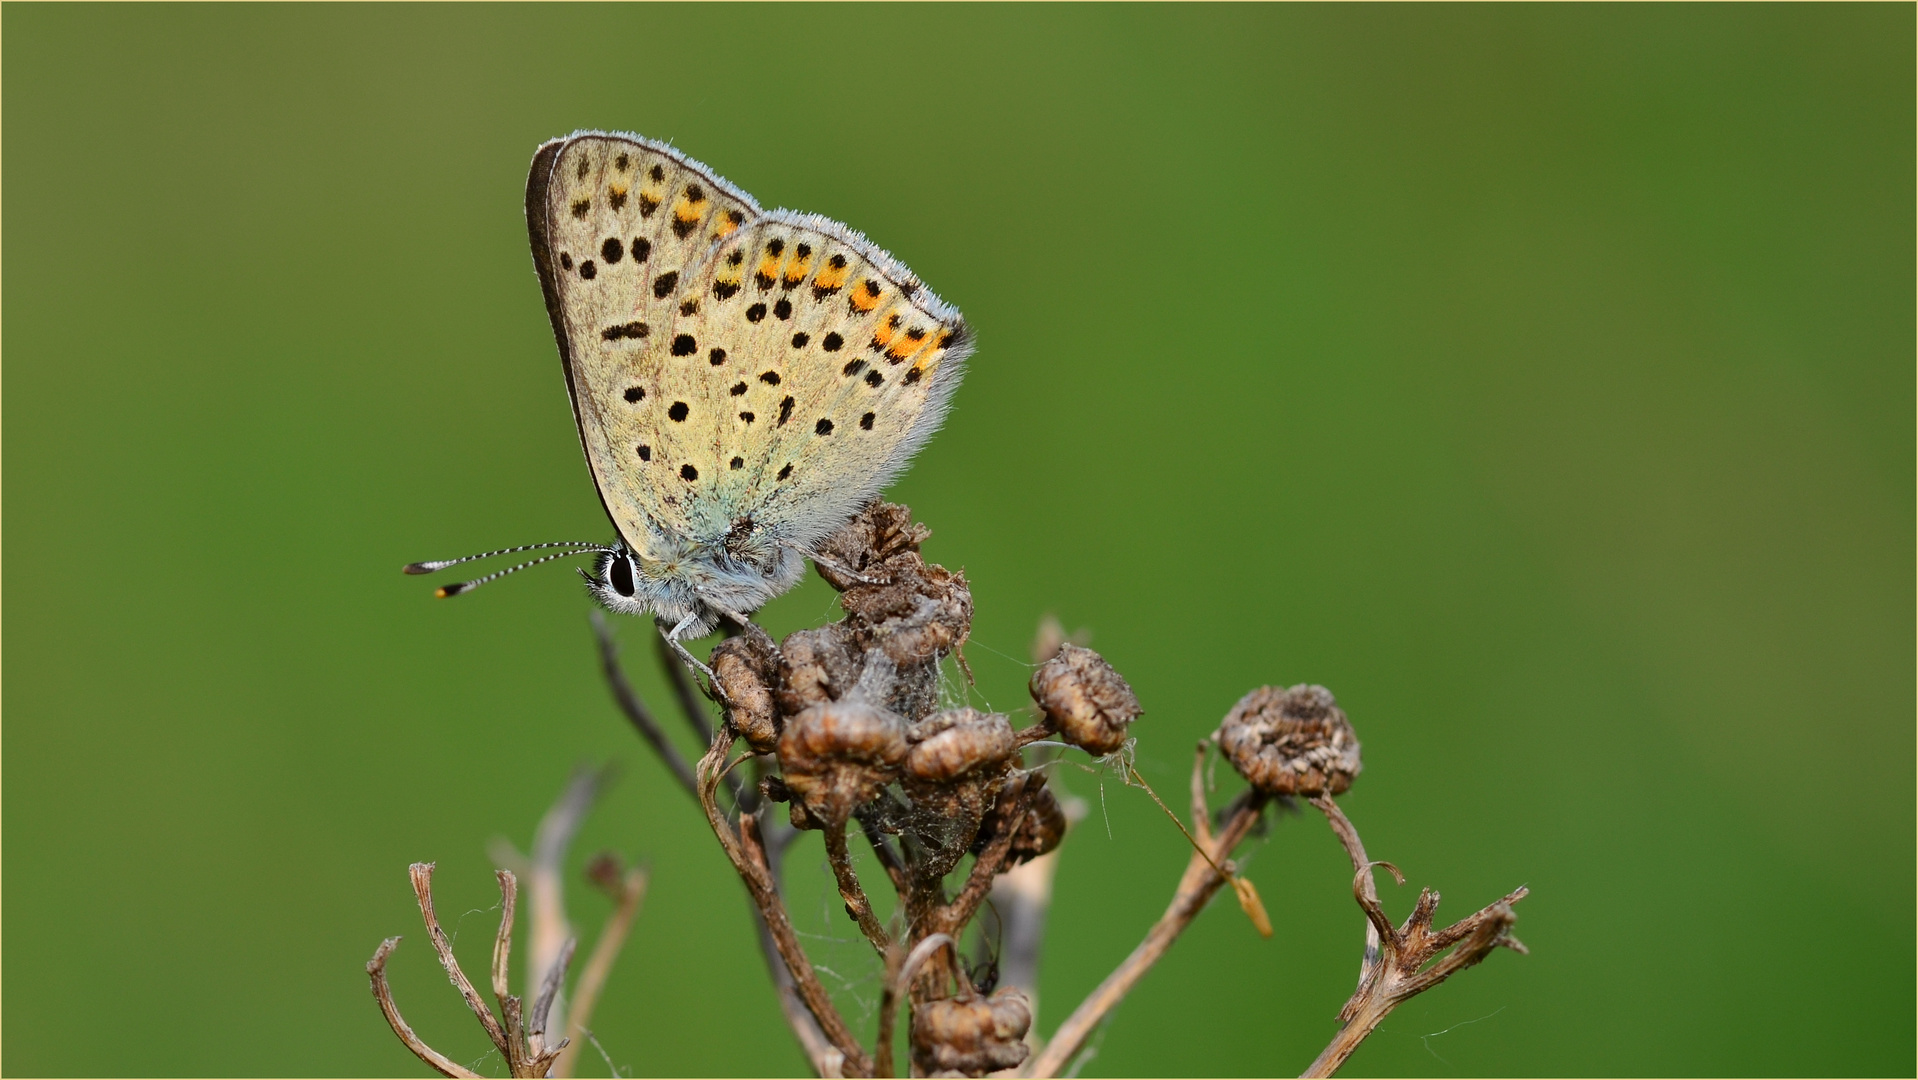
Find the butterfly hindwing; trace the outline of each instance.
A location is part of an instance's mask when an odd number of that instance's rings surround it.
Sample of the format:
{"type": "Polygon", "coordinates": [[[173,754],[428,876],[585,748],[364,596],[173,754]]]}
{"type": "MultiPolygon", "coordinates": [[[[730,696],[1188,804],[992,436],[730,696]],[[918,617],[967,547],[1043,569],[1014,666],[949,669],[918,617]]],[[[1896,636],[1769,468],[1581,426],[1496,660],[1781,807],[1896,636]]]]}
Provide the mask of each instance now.
{"type": "Polygon", "coordinates": [[[717,475],[713,496],[700,504],[718,517],[694,525],[702,533],[717,534],[747,513],[785,538],[809,546],[834,529],[902,470],[942,417],[970,346],[962,319],[904,268],[857,233],[826,218],[776,210],[724,242],[710,265],[711,284],[697,316],[678,320],[675,333],[698,329],[700,350],[688,363],[709,377],[707,445],[713,455],[697,467],[717,475]],[[724,362],[714,365],[708,346],[725,349],[724,362]]]}

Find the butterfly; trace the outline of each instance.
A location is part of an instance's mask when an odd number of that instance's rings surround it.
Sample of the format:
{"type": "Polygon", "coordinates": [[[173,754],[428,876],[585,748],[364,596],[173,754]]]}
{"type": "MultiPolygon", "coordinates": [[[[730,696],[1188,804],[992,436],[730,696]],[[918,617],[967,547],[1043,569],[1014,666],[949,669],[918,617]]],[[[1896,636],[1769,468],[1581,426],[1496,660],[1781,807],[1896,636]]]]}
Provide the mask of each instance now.
{"type": "Polygon", "coordinates": [[[410,564],[408,573],[425,573],[476,559],[546,547],[572,548],[438,591],[452,596],[522,568],[575,554],[598,553],[586,587],[613,612],[653,616],[676,651],[728,620],[738,623],[798,582],[807,556],[900,473],[938,427],[950,406],[974,340],[959,312],[932,293],[910,270],[852,228],[818,215],[761,208],[751,196],[664,143],[629,134],[579,131],[538,148],[525,192],[533,259],[562,362],[579,438],[603,507],[617,531],[613,542],[528,545],[459,559],[410,564]]]}

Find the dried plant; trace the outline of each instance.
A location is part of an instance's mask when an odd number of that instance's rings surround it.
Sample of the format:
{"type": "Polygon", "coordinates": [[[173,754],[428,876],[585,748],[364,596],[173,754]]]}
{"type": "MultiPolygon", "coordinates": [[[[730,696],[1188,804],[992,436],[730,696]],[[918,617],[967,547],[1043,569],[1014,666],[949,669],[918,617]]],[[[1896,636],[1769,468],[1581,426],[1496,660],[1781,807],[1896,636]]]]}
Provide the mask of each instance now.
{"type": "MultiPolygon", "coordinates": [[[[1261,935],[1273,935],[1256,891],[1230,858],[1273,806],[1303,798],[1324,813],[1352,860],[1367,936],[1359,986],[1340,1014],[1341,1029],[1305,1075],[1330,1076],[1395,1006],[1504,946],[1525,951],[1509,933],[1523,888],[1446,929],[1431,929],[1438,894],[1422,891],[1411,917],[1395,929],[1383,913],[1371,874],[1373,863],[1334,799],[1361,771],[1360,746],[1348,719],[1324,687],[1259,688],[1240,701],[1194,755],[1189,829],[1131,767],[1132,727],[1143,711],[1129,684],[1100,655],[1042,626],[1030,688],[1037,722],[1017,729],[1008,716],[941,704],[941,661],[951,655],[962,665],[973,609],[964,575],[924,561],[919,547],[929,534],[902,506],[872,503],[815,554],[820,574],[841,594],[844,619],[775,641],[751,624],[714,648],[705,684],[663,648],[660,653],[684,719],[709,749],[688,764],[626,679],[603,621],[594,617],[605,672],[621,710],[697,804],[751,897],[758,937],[787,1023],[818,1076],[896,1076],[895,1032],[904,1006],[911,1076],[1060,1075],[1067,1071],[1100,1024],[1227,884],[1261,935]],[[1149,792],[1194,847],[1167,909],[1129,956],[1044,1041],[1033,1030],[1037,966],[1056,855],[1075,811],[1048,786],[1046,769],[1074,748],[1149,792]],[[882,978],[877,1031],[864,1040],[839,1012],[795,930],[784,896],[781,870],[792,845],[806,832],[819,832],[845,913],[874,952],[882,978]],[[1215,815],[1207,808],[1205,770],[1214,747],[1250,785],[1215,815]],[[993,965],[968,965],[958,946],[988,901],[999,952],[993,965]],[[851,847],[853,829],[874,857],[884,880],[863,881],[851,847]],[[886,919],[872,901],[871,884],[889,887],[897,899],[886,919]],[[715,726],[700,697],[720,706],[715,726]]],[[[430,866],[414,866],[415,889],[440,959],[515,1076],[571,1075],[573,1054],[645,882],[602,866],[598,876],[625,901],[615,911],[574,994],[568,1038],[549,1042],[571,940],[532,950],[541,983],[526,1019],[506,984],[515,874],[500,871],[504,910],[493,969],[497,1019],[465,980],[431,912],[430,866]]],[[[565,924],[554,873],[590,795],[578,779],[545,823],[530,867],[545,897],[533,923],[565,924]]],[[[368,964],[375,994],[400,1040],[444,1076],[475,1075],[421,1043],[394,1008],[382,971],[391,938],[368,964]]]]}

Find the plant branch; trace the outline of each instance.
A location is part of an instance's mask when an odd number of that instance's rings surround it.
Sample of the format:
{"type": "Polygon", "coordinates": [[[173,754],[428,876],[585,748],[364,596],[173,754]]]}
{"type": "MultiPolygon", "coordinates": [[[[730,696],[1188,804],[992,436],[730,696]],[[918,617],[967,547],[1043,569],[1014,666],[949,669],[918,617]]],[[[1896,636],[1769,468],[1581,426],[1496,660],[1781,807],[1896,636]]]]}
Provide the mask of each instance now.
{"type": "Polygon", "coordinates": [[[386,960],[402,938],[396,936],[387,939],[380,945],[366,967],[373,994],[383,1014],[396,1035],[408,1049],[443,1076],[479,1080],[480,1075],[453,1061],[424,1043],[402,1017],[392,997],[385,971],[386,960]]]}
{"type": "Polygon", "coordinates": [[[1393,928],[1380,903],[1372,872],[1374,866],[1385,866],[1402,886],[1406,879],[1392,864],[1369,860],[1356,829],[1330,796],[1320,795],[1310,800],[1324,814],[1354,866],[1354,897],[1367,918],[1367,944],[1359,985],[1340,1013],[1341,1030],[1302,1076],[1331,1077],[1395,1006],[1479,962],[1500,946],[1525,954],[1526,947],[1508,932],[1516,920],[1511,906],[1529,894],[1524,886],[1449,927],[1434,932],[1430,926],[1441,896],[1428,889],[1422,890],[1411,914],[1401,926],[1393,928]]]}
{"type": "Polygon", "coordinates": [[[894,1075],[893,1042],[899,1000],[906,995],[911,981],[925,962],[940,948],[951,950],[955,969],[959,968],[956,942],[949,934],[937,933],[925,937],[907,954],[896,948],[889,949],[887,954],[875,1054],[875,1077],[890,1077],[894,1075]]]}
{"type": "MultiPolygon", "coordinates": [[[[752,904],[757,939],[774,985],[783,1014],[817,1076],[837,1077],[843,1074],[844,1054],[832,1045],[797,992],[796,985],[760,908],[752,904]]],[[[741,818],[740,841],[748,858],[761,867],[768,880],[778,884],[784,849],[793,831],[771,838],[771,843],[761,838],[758,818],[748,816],[741,818]]]]}
{"type": "MultiPolygon", "coordinates": [[[[631,686],[618,659],[617,645],[600,612],[595,609],[590,616],[597,642],[603,671],[617,703],[638,733],[652,748],[685,791],[696,798],[696,784],[691,768],[678,750],[670,742],[656,720],[631,686]]],[[[668,671],[679,672],[677,663],[667,663],[668,671]]],[[[703,741],[711,741],[709,731],[703,741]]]]}
{"type": "Polygon", "coordinates": [[[572,1077],[599,997],[613,965],[627,938],[641,905],[648,881],[647,871],[641,866],[628,870],[620,881],[613,911],[609,913],[575,988],[572,1010],[567,1022],[567,1046],[557,1060],[554,1072],[559,1077],[572,1077]]]}
{"type": "Polygon", "coordinates": [[[485,1004],[458,964],[449,941],[436,916],[431,890],[431,880],[436,863],[414,863],[409,868],[409,874],[424,921],[434,948],[449,979],[462,996],[502,1055],[512,1059],[506,1032],[485,1004]]]}
{"type": "Polygon", "coordinates": [[[868,1076],[873,1068],[871,1060],[838,1013],[800,945],[780,895],[765,866],[747,858],[739,838],[716,803],[716,790],[735,736],[723,729],[697,765],[698,798],[717,839],[741,878],[760,913],[801,998],[830,1042],[843,1054],[850,1072],[868,1076]]]}
{"type": "Polygon", "coordinates": [[[1102,982],[1060,1026],[1042,1052],[1029,1061],[1020,1076],[1058,1076],[1105,1017],[1143,977],[1229,878],[1213,865],[1230,866],[1224,861],[1258,821],[1266,803],[1263,797],[1254,797],[1238,810],[1207,849],[1194,850],[1169,907],[1131,954],[1102,982]]]}
{"type": "Polygon", "coordinates": [[[848,847],[844,822],[829,823],[824,831],[829,864],[833,872],[838,889],[847,909],[864,935],[881,956],[885,956],[892,943],[890,937],[878,920],[869,899],[855,873],[848,847]]]}

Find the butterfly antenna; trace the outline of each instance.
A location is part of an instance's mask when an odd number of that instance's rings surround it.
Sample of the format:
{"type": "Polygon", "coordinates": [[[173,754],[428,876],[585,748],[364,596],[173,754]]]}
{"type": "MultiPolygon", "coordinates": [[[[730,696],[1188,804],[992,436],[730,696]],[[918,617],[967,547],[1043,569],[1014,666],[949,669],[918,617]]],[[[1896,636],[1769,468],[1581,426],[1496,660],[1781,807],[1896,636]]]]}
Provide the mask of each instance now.
{"type": "Polygon", "coordinates": [[[411,575],[427,574],[456,565],[506,554],[510,554],[533,550],[561,547],[580,549],[580,551],[606,551],[606,545],[587,542],[552,542],[513,547],[447,560],[434,560],[411,563],[402,568],[403,573],[411,575]]]}
{"type": "Polygon", "coordinates": [[[588,547],[580,547],[573,550],[556,552],[503,569],[476,579],[440,587],[434,594],[440,598],[455,596],[472,590],[497,579],[537,565],[578,554],[591,553],[601,553],[607,550],[604,545],[595,545],[588,547]]]}

